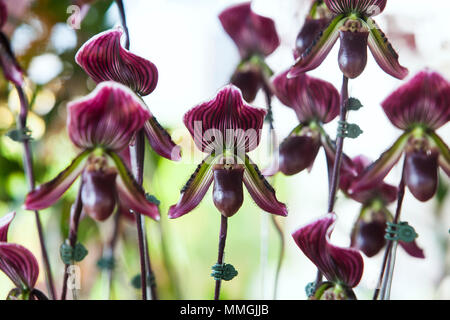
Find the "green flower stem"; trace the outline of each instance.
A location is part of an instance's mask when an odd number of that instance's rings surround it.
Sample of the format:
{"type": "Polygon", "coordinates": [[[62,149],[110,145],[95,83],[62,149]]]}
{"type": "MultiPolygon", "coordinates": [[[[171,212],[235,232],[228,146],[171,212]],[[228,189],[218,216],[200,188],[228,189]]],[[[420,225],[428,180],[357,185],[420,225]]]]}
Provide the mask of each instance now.
{"type": "MultiPolygon", "coordinates": [[[[55,290],[49,257],[45,243],[42,224],[40,218],[39,210],[34,212],[41,250],[42,257],[45,271],[47,287],[48,292],[51,299],[56,299],[55,290]]],[[[35,183],[31,148],[29,139],[22,139],[24,152],[23,159],[25,174],[27,178],[30,191],[35,190],[35,183]]],[[[21,107],[19,116],[19,120],[17,124],[20,132],[26,130],[26,125],[29,107],[27,99],[21,86],[15,86],[19,97],[21,107]]]]}

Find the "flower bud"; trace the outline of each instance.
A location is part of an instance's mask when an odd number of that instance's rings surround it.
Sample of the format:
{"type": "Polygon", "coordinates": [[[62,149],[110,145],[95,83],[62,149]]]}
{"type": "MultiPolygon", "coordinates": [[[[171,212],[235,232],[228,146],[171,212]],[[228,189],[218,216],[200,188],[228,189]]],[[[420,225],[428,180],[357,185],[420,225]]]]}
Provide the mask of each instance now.
{"type": "Polygon", "coordinates": [[[355,20],[349,20],[340,31],[340,46],[338,58],[339,66],[344,75],[351,79],[358,77],[364,70],[367,63],[367,49],[369,32],[362,28],[360,22],[355,20]]]}
{"type": "Polygon", "coordinates": [[[416,199],[424,202],[430,200],[435,194],[437,190],[438,178],[438,154],[436,151],[416,150],[406,152],[405,173],[405,182],[409,189],[416,199]]]}
{"type": "Polygon", "coordinates": [[[82,187],[81,196],[84,212],[94,219],[100,221],[104,221],[112,214],[115,207],[117,194],[115,181],[117,173],[112,169],[109,170],[97,169],[92,166],[88,166],[84,171],[82,177],[82,187]]]}
{"type": "Polygon", "coordinates": [[[213,200],[216,207],[224,216],[231,217],[239,210],[243,203],[243,179],[244,167],[237,165],[217,165],[214,169],[214,173],[213,200]]]}
{"type": "Polygon", "coordinates": [[[293,136],[288,138],[280,145],[279,154],[279,161],[280,171],[284,174],[290,176],[298,173],[311,166],[313,163],[317,155],[320,148],[320,141],[316,137],[310,136],[293,136]]]}

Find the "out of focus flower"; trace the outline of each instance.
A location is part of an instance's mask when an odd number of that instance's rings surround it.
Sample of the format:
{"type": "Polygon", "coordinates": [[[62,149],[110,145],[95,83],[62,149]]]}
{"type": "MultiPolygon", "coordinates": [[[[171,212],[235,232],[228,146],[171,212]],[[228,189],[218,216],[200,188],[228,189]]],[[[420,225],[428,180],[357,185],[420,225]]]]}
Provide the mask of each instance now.
{"type": "Polygon", "coordinates": [[[336,218],[335,213],[330,213],[324,217],[306,226],[299,229],[292,234],[293,239],[306,256],[313,262],[322,273],[328,281],[320,285],[316,290],[312,299],[329,300],[352,300],[356,299],[352,289],[357,286],[361,279],[364,265],[362,256],[357,250],[349,248],[340,248],[330,243],[330,238],[336,218]]]}
{"type": "Polygon", "coordinates": [[[50,206],[56,202],[81,174],[82,178],[81,197],[84,212],[99,221],[105,220],[112,214],[117,203],[124,207],[141,213],[155,219],[159,219],[159,214],[157,206],[147,200],[144,191],[134,179],[118,153],[128,146],[135,133],[142,128],[144,124],[151,116],[150,111],[132,91],[124,86],[115,82],[103,82],[90,94],[84,98],[71,102],[68,106],[68,127],[69,137],[75,145],[84,151],[76,157],[68,168],[63,171],[53,180],[40,186],[28,194],[25,201],[25,208],[29,210],[40,210],[50,206]]]}
{"type": "Polygon", "coordinates": [[[15,212],[12,212],[0,218],[0,270],[8,276],[15,286],[15,288],[8,294],[8,299],[34,299],[34,289],[39,273],[39,268],[37,260],[31,252],[23,246],[13,243],[7,243],[7,237],[9,226],[15,216],[15,212]]]}
{"type": "MultiPolygon", "coordinates": [[[[264,171],[264,174],[269,176],[273,175],[279,171],[286,175],[293,175],[302,171],[308,167],[310,170],[322,145],[330,162],[334,163],[335,149],[333,144],[323,129],[323,125],[332,121],[339,114],[340,96],[338,92],[333,85],[325,81],[311,77],[305,74],[299,76],[294,78],[288,78],[288,71],[287,71],[274,78],[273,85],[275,94],[282,103],[294,110],[300,123],[280,145],[278,157],[271,167],[264,171]]],[[[344,161],[343,170],[353,170],[346,165],[351,163],[346,155],[344,161]]]]}
{"type": "Polygon", "coordinates": [[[367,62],[367,47],[369,47],[376,61],[383,70],[394,77],[401,79],[405,78],[409,71],[398,63],[398,55],[383,33],[372,18],[383,11],[386,5],[387,0],[324,0],[327,6],[334,16],[329,24],[319,32],[319,34],[308,48],[299,57],[290,72],[290,76],[296,76],[300,74],[317,68],[323,61],[331,50],[338,38],[340,38],[340,47],[338,60],[341,71],[349,78],[355,78],[361,74],[364,70],[367,62]]]}
{"type": "MultiPolygon", "coordinates": [[[[394,186],[388,184],[382,181],[380,184],[368,190],[364,190],[351,194],[350,197],[356,201],[360,202],[362,205],[360,214],[353,228],[351,235],[351,246],[363,252],[366,256],[371,257],[377,254],[385,246],[386,242],[385,236],[386,232],[386,222],[393,222],[393,217],[387,206],[396,200],[398,189],[394,186]]],[[[411,242],[398,241],[407,253],[414,257],[420,258],[424,258],[423,251],[417,245],[415,241],[411,242]]],[[[363,156],[358,156],[352,160],[356,171],[359,175],[363,173],[365,169],[371,165],[371,161],[363,156]]],[[[349,181],[348,185],[352,184],[349,181]]],[[[357,180],[359,176],[354,179],[357,180]]]]}
{"type": "Polygon", "coordinates": [[[302,27],[296,38],[296,43],[295,47],[294,54],[295,59],[298,59],[313,43],[320,34],[328,25],[332,21],[333,15],[326,5],[323,0],[313,0],[311,7],[302,27]]]}
{"type": "Polygon", "coordinates": [[[259,89],[267,85],[266,83],[272,74],[272,72],[263,59],[276,50],[280,43],[273,20],[256,14],[251,10],[251,2],[246,2],[226,9],[219,16],[222,26],[238,47],[241,58],[241,62],[232,77],[231,82],[241,89],[244,99],[249,102],[254,100],[259,89]]]}
{"type": "MultiPolygon", "coordinates": [[[[115,81],[124,84],[140,95],[148,95],[155,89],[158,78],[158,72],[156,67],[153,63],[130,52],[122,47],[120,41],[123,31],[121,27],[100,33],[89,40],[78,51],[75,58],[77,63],[90,75],[95,82],[99,83],[103,81],[115,81]]],[[[155,151],[163,157],[177,161],[181,159],[180,147],[175,144],[168,133],[158,122],[156,118],[152,115],[146,122],[144,126],[144,130],[150,144],[155,151]]]]}
{"type": "Polygon", "coordinates": [[[405,155],[405,183],[413,195],[420,201],[427,201],[435,195],[438,183],[438,168],[441,167],[447,175],[450,175],[450,150],[443,140],[437,135],[436,130],[446,124],[450,119],[450,83],[437,73],[428,71],[423,71],[418,74],[406,84],[390,95],[382,104],[384,111],[393,125],[404,131],[391,148],[381,155],[379,159],[362,173],[361,178],[354,182],[349,189],[350,194],[360,193],[371,189],[382,181],[398,161],[405,155]]]}
{"type": "Polygon", "coordinates": [[[2,70],[5,78],[10,81],[15,85],[21,86],[23,83],[23,72],[16,59],[12,51],[9,40],[6,36],[1,30],[6,22],[7,18],[7,9],[5,3],[1,0],[0,1],[0,67],[2,70]]]}
{"type": "Polygon", "coordinates": [[[275,191],[262,175],[257,167],[248,156],[247,152],[254,150],[259,144],[261,132],[266,110],[252,107],[244,102],[240,90],[233,85],[228,85],[219,91],[215,98],[199,105],[187,112],[184,117],[184,123],[191,134],[197,147],[208,155],[198,167],[182,190],[179,202],[171,207],[169,211],[169,218],[177,218],[191,211],[200,203],[210,186],[214,180],[213,197],[214,203],[220,212],[227,217],[234,215],[239,209],[243,202],[243,190],[242,185],[244,184],[257,205],[267,212],[283,216],[287,215],[286,207],[276,199],[275,191]]]}

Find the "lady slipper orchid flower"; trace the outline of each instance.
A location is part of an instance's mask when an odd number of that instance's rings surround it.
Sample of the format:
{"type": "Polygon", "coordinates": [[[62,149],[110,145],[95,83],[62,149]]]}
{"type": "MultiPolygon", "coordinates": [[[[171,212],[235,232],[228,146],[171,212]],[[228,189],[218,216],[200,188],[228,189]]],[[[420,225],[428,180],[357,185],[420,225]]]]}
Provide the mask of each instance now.
{"type": "Polygon", "coordinates": [[[114,82],[101,82],[92,93],[85,97],[68,104],[68,125],[69,137],[75,145],[84,151],[73,160],[71,165],[63,171],[53,180],[42,185],[27,195],[25,202],[25,208],[29,210],[40,210],[50,206],[56,202],[81,174],[82,178],[81,197],[84,212],[97,220],[102,221],[106,219],[112,214],[117,203],[124,207],[139,212],[158,221],[159,215],[157,206],[147,200],[144,191],[134,179],[118,153],[128,146],[135,133],[142,128],[147,120],[151,117],[151,113],[136,95],[129,88],[114,82]]]}
{"type": "Polygon", "coordinates": [[[300,31],[297,36],[296,41],[296,46],[294,52],[294,56],[296,60],[312,45],[314,41],[320,34],[322,30],[326,28],[331,21],[333,17],[332,12],[328,8],[323,0],[313,0],[311,7],[303,25],[300,31]]]}
{"type": "Polygon", "coordinates": [[[379,28],[372,17],[382,12],[386,6],[387,0],[324,0],[327,6],[332,12],[334,16],[330,23],[319,34],[309,47],[300,56],[291,70],[290,76],[294,77],[302,73],[315,69],[322,63],[333,47],[336,41],[340,38],[340,47],[338,59],[340,69],[346,77],[353,79],[357,77],[364,71],[367,61],[367,47],[369,47],[377,63],[385,72],[398,79],[403,79],[408,75],[408,70],[400,65],[398,61],[399,57],[387,39],[385,35],[379,28]]]}
{"type": "Polygon", "coordinates": [[[231,82],[241,89],[244,98],[248,103],[254,100],[259,89],[265,86],[267,80],[273,73],[264,61],[265,58],[276,50],[280,43],[273,20],[256,14],[251,10],[251,2],[247,2],[225,9],[219,16],[220,22],[227,33],[233,40],[238,47],[241,58],[241,62],[232,77],[231,82]]]}
{"type": "MultiPolygon", "coordinates": [[[[386,232],[386,222],[393,222],[393,217],[387,206],[396,200],[398,191],[397,187],[388,184],[382,181],[380,184],[368,190],[354,193],[350,195],[352,199],[362,204],[360,214],[353,228],[351,235],[351,247],[361,250],[366,256],[371,257],[375,256],[385,246],[386,242],[385,236],[386,232]]],[[[407,253],[416,258],[424,258],[424,253],[417,245],[415,241],[411,242],[398,241],[399,243],[407,253]]],[[[358,156],[352,160],[358,175],[362,174],[366,168],[371,165],[371,161],[367,158],[363,156],[358,156]]],[[[352,182],[347,183],[349,186],[352,182]]],[[[355,176],[355,180],[359,178],[355,176]]]]}
{"type": "Polygon", "coordinates": [[[0,218],[0,270],[6,274],[11,280],[16,287],[9,293],[8,298],[15,298],[32,299],[33,295],[32,292],[37,281],[39,273],[39,268],[38,263],[34,255],[29,250],[22,246],[14,243],[7,243],[7,237],[9,226],[15,216],[15,212],[12,212],[0,218]]]}
{"type": "Polygon", "coordinates": [[[450,150],[443,140],[437,135],[436,130],[446,124],[450,119],[450,83],[437,73],[428,71],[423,71],[418,74],[406,84],[390,95],[382,104],[383,109],[393,125],[404,131],[391,148],[381,155],[379,159],[362,173],[361,178],[354,182],[349,189],[350,194],[359,193],[372,188],[383,180],[393,167],[400,159],[403,154],[405,155],[405,184],[416,198],[421,201],[427,201],[435,195],[438,183],[438,167],[440,166],[449,177],[450,173],[450,150]]]}
{"type": "Polygon", "coordinates": [[[214,181],[213,194],[214,203],[223,216],[229,217],[235,214],[243,204],[243,191],[242,184],[244,184],[255,202],[259,207],[268,212],[279,215],[287,216],[286,206],[276,199],[275,191],[262,175],[257,167],[248,156],[247,152],[254,150],[259,144],[261,131],[266,113],[264,109],[254,108],[244,102],[240,90],[233,85],[228,85],[219,91],[215,98],[199,105],[187,112],[184,117],[184,123],[192,136],[197,147],[208,155],[197,168],[181,192],[181,196],[178,203],[169,209],[169,218],[177,218],[191,211],[200,203],[210,186],[214,181]]]}
{"type": "Polygon", "coordinates": [[[330,243],[330,237],[333,230],[336,216],[333,212],[324,217],[306,226],[299,229],[292,234],[293,239],[306,256],[313,262],[326,278],[329,281],[320,285],[316,290],[312,299],[329,300],[352,300],[356,299],[352,289],[357,286],[361,279],[364,265],[362,256],[357,250],[350,248],[340,248],[330,243]]]}
{"type": "MultiPolygon", "coordinates": [[[[4,77],[15,85],[20,86],[23,84],[23,72],[16,59],[12,51],[9,40],[4,33],[0,30],[0,67],[3,71],[4,77]]],[[[0,29],[3,27],[7,20],[7,9],[5,3],[1,0],[0,1],[0,29]]]]}
{"type": "MultiPolygon", "coordinates": [[[[130,52],[122,47],[120,42],[123,32],[122,27],[100,33],[89,40],[79,49],[76,55],[75,60],[96,83],[110,80],[124,84],[140,95],[143,96],[150,94],[155,89],[158,78],[158,72],[156,66],[151,62],[130,52]]],[[[176,161],[181,159],[180,147],[172,141],[170,136],[158,122],[153,115],[145,123],[144,130],[151,147],[160,155],[166,158],[176,161]]]]}
{"type": "MultiPolygon", "coordinates": [[[[327,153],[327,158],[334,159],[335,155],[335,149],[333,144],[328,137],[322,126],[336,118],[339,113],[340,95],[333,85],[325,81],[311,77],[305,74],[299,76],[294,78],[288,78],[288,70],[273,79],[274,93],[281,102],[294,110],[300,123],[281,144],[279,149],[278,162],[274,162],[271,167],[264,171],[264,175],[270,176],[275,174],[279,171],[288,176],[296,174],[307,168],[311,168],[322,145],[327,153]]],[[[342,170],[351,169],[346,167],[349,159],[345,158],[342,170]]]]}

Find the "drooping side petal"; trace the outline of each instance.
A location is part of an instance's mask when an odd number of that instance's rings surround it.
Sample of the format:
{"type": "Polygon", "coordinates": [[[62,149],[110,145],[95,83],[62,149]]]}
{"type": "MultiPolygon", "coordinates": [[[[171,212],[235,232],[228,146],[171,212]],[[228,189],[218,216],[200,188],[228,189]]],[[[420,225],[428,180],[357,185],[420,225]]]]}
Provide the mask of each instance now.
{"type": "Polygon", "coordinates": [[[12,221],[14,218],[16,213],[15,212],[11,212],[0,218],[0,242],[7,242],[7,237],[9,226],[12,221]]]}
{"type": "Polygon", "coordinates": [[[224,29],[233,40],[239,49],[240,54],[243,59],[249,58],[251,55],[256,54],[267,56],[276,50],[280,43],[276,30],[274,22],[272,19],[255,14],[251,9],[251,2],[248,2],[239,4],[226,9],[219,15],[219,19],[224,29]]]}
{"type": "Polygon", "coordinates": [[[361,279],[363,271],[363,259],[360,253],[356,250],[349,248],[343,248],[335,246],[330,243],[330,237],[333,230],[333,226],[336,219],[336,215],[332,213],[306,226],[299,229],[292,234],[295,242],[307,257],[313,262],[329,281],[336,282],[341,282],[351,288],[355,287],[361,279]]]}
{"type": "Polygon", "coordinates": [[[299,58],[298,58],[288,74],[288,77],[295,77],[301,74],[312,70],[316,68],[324,61],[326,57],[329,53],[339,37],[339,30],[344,24],[346,20],[344,15],[337,15],[331,22],[326,29],[322,32],[320,34],[309,48],[304,51],[299,58]]]}
{"type": "Polygon", "coordinates": [[[403,85],[382,102],[383,109],[392,124],[399,128],[404,130],[409,128],[412,124],[423,124],[434,130],[446,124],[450,119],[450,83],[439,74],[435,72],[426,71],[422,71],[407,83],[403,85]]]}
{"type": "Polygon", "coordinates": [[[407,242],[399,241],[399,244],[410,256],[421,259],[424,259],[425,257],[423,250],[417,244],[415,240],[411,242],[407,242]]]}
{"type": "Polygon", "coordinates": [[[17,61],[11,48],[9,41],[5,35],[0,31],[0,67],[3,71],[4,77],[15,85],[20,86],[23,84],[23,72],[17,61]]]}
{"type": "Polygon", "coordinates": [[[150,144],[154,151],[158,153],[161,156],[171,160],[178,161],[181,159],[181,148],[173,142],[170,135],[158,122],[155,117],[150,117],[150,119],[145,123],[144,128],[145,133],[150,144]]]}
{"type": "Polygon", "coordinates": [[[118,173],[116,180],[117,191],[120,203],[124,208],[128,208],[136,212],[147,216],[157,221],[160,219],[159,209],[157,205],[147,200],[144,190],[135,180],[130,172],[119,156],[113,152],[108,152],[108,154],[113,161],[118,173]]]}
{"type": "Polygon", "coordinates": [[[266,113],[266,110],[252,107],[243,100],[241,92],[238,88],[233,85],[227,85],[219,91],[215,98],[209,101],[199,105],[188,111],[184,116],[183,120],[187,128],[192,136],[197,147],[201,150],[209,154],[214,151],[221,152],[226,148],[231,148],[236,149],[240,152],[248,152],[256,148],[260,142],[261,131],[266,113]]]}
{"type": "Polygon", "coordinates": [[[439,156],[438,161],[439,165],[450,178],[450,150],[446,143],[434,132],[432,131],[428,133],[434,143],[438,149],[439,151],[439,156]]]}
{"type": "Polygon", "coordinates": [[[264,177],[261,173],[256,165],[252,162],[247,155],[245,158],[245,167],[243,180],[246,187],[249,193],[255,202],[261,209],[270,213],[283,216],[287,216],[288,213],[285,205],[277,200],[275,192],[273,188],[264,177]]]}
{"type": "Polygon", "coordinates": [[[169,218],[172,219],[180,217],[183,215],[188,213],[197,207],[197,205],[201,202],[213,181],[213,166],[220,160],[220,156],[217,157],[210,155],[203,160],[198,166],[181,191],[180,199],[176,205],[172,205],[169,210],[169,218]]]}
{"type": "Polygon", "coordinates": [[[275,94],[282,103],[291,108],[296,112],[298,120],[304,124],[312,120],[317,120],[324,123],[332,121],[339,114],[340,98],[339,93],[331,83],[303,74],[294,78],[288,78],[289,71],[286,71],[274,78],[273,83],[275,90],[275,94]]]}
{"type": "Polygon", "coordinates": [[[75,57],[76,61],[91,77],[97,83],[110,80],[124,84],[136,92],[143,96],[150,94],[155,89],[158,78],[158,72],[156,67],[153,63],[130,52],[122,47],[120,41],[123,31],[121,27],[103,32],[95,36],[89,40],[80,48],[75,57]]]}
{"type": "Polygon", "coordinates": [[[74,101],[68,104],[68,118],[67,123],[69,136],[74,144],[80,148],[85,149],[92,148],[100,146],[115,151],[119,151],[128,146],[129,142],[137,131],[143,127],[145,123],[151,116],[150,112],[137,96],[128,88],[116,82],[108,81],[98,85],[95,90],[85,97],[74,101]]]}
{"type": "Polygon", "coordinates": [[[40,186],[26,196],[24,207],[28,210],[41,210],[49,207],[55,203],[73,183],[82,172],[84,169],[90,152],[89,150],[83,152],[75,158],[71,164],[54,179],[40,186]]]}
{"type": "Polygon", "coordinates": [[[390,171],[399,160],[410,137],[410,133],[407,132],[402,135],[394,144],[393,146],[381,155],[379,159],[370,166],[361,174],[357,180],[352,183],[348,190],[349,194],[361,192],[373,188],[381,183],[390,171]]]}
{"type": "Polygon", "coordinates": [[[369,23],[368,28],[370,32],[369,37],[368,44],[374,58],[378,64],[385,72],[394,77],[402,80],[408,75],[409,71],[405,67],[401,66],[398,60],[399,56],[392,46],[388,40],[385,35],[378,26],[372,19],[369,19],[368,22],[369,23]]]}
{"type": "Polygon", "coordinates": [[[4,272],[18,288],[32,289],[36,283],[39,273],[38,262],[32,253],[27,249],[21,245],[10,243],[0,242],[0,270],[4,272]]]}
{"type": "Polygon", "coordinates": [[[367,17],[376,15],[381,13],[385,8],[387,0],[325,0],[327,7],[333,12],[337,14],[346,13],[359,13],[367,17]]]}

